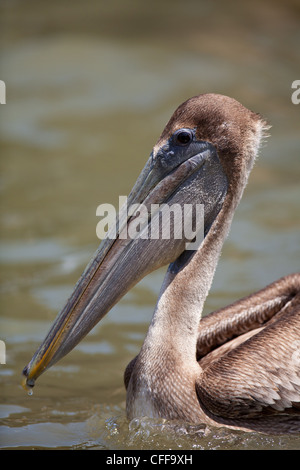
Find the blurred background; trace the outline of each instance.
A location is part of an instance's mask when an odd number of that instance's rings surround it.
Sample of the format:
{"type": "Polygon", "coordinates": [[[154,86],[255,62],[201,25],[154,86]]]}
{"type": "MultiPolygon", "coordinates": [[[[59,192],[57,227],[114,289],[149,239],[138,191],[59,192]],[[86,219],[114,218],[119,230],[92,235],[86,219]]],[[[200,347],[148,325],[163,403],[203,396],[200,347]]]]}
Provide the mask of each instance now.
{"type": "MultiPolygon", "coordinates": [[[[262,114],[272,125],[271,136],[263,147],[231,229],[205,310],[205,314],[263,286],[286,274],[299,270],[299,192],[300,107],[291,102],[292,82],[300,78],[300,4],[298,0],[211,1],[207,0],[152,0],[70,1],[1,0],[0,5],[1,48],[0,59],[0,79],[6,83],[6,105],[1,105],[1,181],[1,235],[1,308],[0,339],[6,343],[6,365],[0,365],[1,393],[1,412],[0,444],[2,448],[173,448],[240,448],[277,448],[279,440],[263,440],[229,434],[199,438],[153,434],[146,425],[127,423],[124,408],[123,372],[127,364],[138,352],[147,329],[165,270],[152,273],[128,294],[73,352],[40,378],[32,397],[28,397],[20,386],[21,372],[44,337],[52,322],[99,243],[96,234],[96,207],[103,203],[117,204],[119,195],[128,194],[170,115],[181,102],[199,93],[214,92],[232,96],[254,111],[262,114]]],[[[290,438],[279,445],[288,448],[299,447],[299,442],[290,438]]]]}

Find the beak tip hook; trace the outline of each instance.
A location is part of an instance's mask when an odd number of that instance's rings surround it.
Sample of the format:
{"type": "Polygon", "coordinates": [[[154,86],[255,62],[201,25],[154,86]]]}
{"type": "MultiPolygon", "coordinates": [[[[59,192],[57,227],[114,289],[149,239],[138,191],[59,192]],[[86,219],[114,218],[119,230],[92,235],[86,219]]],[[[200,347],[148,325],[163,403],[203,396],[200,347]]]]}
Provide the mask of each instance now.
{"type": "Polygon", "coordinates": [[[28,378],[28,366],[27,366],[23,369],[22,376],[22,380],[21,384],[23,388],[28,394],[28,395],[32,395],[33,393],[32,388],[33,388],[35,384],[35,380],[31,378],[28,378]]]}

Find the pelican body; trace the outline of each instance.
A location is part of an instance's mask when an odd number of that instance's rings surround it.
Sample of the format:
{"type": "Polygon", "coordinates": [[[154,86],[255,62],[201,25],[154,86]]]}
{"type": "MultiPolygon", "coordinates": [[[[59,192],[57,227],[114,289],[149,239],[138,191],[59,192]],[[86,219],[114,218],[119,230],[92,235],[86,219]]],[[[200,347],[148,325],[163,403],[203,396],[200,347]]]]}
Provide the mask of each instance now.
{"type": "Polygon", "coordinates": [[[126,292],[148,273],[164,265],[169,264],[149,328],[139,354],[127,366],[124,377],[127,394],[126,406],[128,418],[148,416],[268,433],[300,433],[300,274],[296,273],[282,278],[258,292],[202,318],[203,306],[210,289],[217,264],[234,215],[268,126],[261,116],[247,109],[234,99],[216,94],[204,94],[189,99],[178,107],[167,124],[128,198],[130,204],[204,204],[204,238],[198,249],[191,251],[186,250],[186,239],[147,239],[141,235],[157,215],[152,215],[145,226],[135,238],[125,240],[119,235],[134,222],[134,218],[121,210],[114,229],[119,236],[112,238],[108,235],[102,242],[45,339],[23,372],[25,385],[32,388],[38,376],[68,353],[121,298],[126,292]]]}

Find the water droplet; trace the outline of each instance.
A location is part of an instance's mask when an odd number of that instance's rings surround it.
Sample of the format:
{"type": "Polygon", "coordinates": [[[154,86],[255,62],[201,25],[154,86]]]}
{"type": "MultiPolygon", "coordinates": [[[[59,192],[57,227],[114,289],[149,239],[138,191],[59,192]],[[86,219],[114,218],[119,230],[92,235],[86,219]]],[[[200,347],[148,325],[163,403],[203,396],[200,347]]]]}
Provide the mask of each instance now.
{"type": "Polygon", "coordinates": [[[21,386],[22,384],[23,389],[27,392],[29,396],[31,396],[33,395],[33,391],[32,388],[34,384],[34,382],[35,381],[31,380],[31,383],[28,381],[26,376],[23,376],[21,386]]]}

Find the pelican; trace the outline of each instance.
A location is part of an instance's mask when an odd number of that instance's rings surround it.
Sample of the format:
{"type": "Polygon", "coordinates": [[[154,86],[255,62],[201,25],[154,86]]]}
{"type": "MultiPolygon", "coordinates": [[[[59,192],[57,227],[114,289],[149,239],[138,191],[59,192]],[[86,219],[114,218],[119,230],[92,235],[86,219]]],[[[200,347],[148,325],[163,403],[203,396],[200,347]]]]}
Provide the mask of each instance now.
{"type": "Polygon", "coordinates": [[[187,250],[187,239],[172,237],[166,239],[141,236],[158,215],[152,212],[136,237],[120,237],[122,233],[136,222],[135,216],[121,210],[115,226],[117,233],[116,237],[107,236],[102,242],[75,287],[65,306],[59,314],[45,339],[23,371],[23,385],[30,389],[41,374],[68,353],[121,298],[126,292],[148,273],[164,265],[169,265],[164,280],[149,328],[139,354],[127,366],[124,376],[127,391],[126,408],[128,418],[148,417],[267,433],[300,433],[300,273],[288,275],[255,293],[202,318],[203,306],[210,289],[223,244],[228,234],[235,211],[239,203],[262,141],[269,126],[261,116],[249,110],[232,98],[216,94],[203,94],[190,98],[177,108],[162,133],[128,198],[128,204],[144,205],[157,204],[187,204],[204,206],[204,237],[197,249],[187,250]]]}

